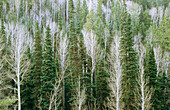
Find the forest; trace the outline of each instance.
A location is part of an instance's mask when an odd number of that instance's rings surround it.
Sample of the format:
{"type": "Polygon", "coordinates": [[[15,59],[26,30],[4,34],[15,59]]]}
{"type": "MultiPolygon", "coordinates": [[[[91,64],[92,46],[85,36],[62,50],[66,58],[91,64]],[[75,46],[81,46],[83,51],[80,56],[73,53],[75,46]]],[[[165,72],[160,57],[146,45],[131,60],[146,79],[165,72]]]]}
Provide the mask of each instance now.
{"type": "Polygon", "coordinates": [[[170,104],[170,86],[169,84],[170,66],[170,0],[0,0],[0,110],[169,110],[170,104]]]}

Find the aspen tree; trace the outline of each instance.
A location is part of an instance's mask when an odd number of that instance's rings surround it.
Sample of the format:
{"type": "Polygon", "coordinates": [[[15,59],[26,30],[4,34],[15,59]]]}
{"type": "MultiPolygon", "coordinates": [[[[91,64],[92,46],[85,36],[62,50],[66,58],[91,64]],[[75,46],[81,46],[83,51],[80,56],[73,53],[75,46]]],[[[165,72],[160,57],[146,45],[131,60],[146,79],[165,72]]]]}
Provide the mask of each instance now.
{"type": "Polygon", "coordinates": [[[15,28],[16,28],[15,37],[13,43],[12,53],[9,58],[6,58],[7,62],[8,62],[12,69],[15,73],[16,74],[9,73],[8,76],[9,77],[16,83],[17,87],[16,89],[17,93],[18,106],[18,110],[21,110],[21,89],[20,89],[23,79],[24,81],[24,76],[28,70],[29,68],[30,62],[25,54],[26,49],[26,45],[24,45],[25,40],[27,40],[22,36],[26,36],[25,30],[24,30],[25,28],[21,25],[17,24],[15,28]]]}

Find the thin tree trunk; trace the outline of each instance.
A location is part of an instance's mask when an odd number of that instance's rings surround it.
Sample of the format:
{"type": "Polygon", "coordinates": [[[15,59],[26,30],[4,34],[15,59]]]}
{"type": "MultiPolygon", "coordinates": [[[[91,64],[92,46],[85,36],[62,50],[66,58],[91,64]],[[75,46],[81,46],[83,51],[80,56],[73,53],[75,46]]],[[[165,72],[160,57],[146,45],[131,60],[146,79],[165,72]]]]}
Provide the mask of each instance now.
{"type": "MultiPolygon", "coordinates": [[[[63,78],[63,109],[65,110],[65,80],[63,78]]],[[[64,73],[63,72],[63,74],[64,74],[64,73]]]]}
{"type": "Polygon", "coordinates": [[[18,71],[17,80],[18,80],[17,83],[18,95],[18,110],[21,110],[21,104],[20,91],[20,80],[19,76],[20,78],[19,74],[20,74],[18,71]]]}
{"type": "Polygon", "coordinates": [[[21,46],[22,42],[21,44],[21,38],[18,38],[17,41],[18,45],[17,46],[19,47],[16,48],[17,50],[16,49],[17,53],[16,51],[17,63],[17,86],[18,92],[17,90],[18,94],[18,110],[21,110],[21,103],[20,90],[20,65],[21,67],[20,63],[21,59],[20,56],[21,58],[20,54],[22,54],[20,52],[21,48],[22,44],[21,46]]]}
{"type": "Polygon", "coordinates": [[[81,100],[80,97],[81,99],[80,91],[81,93],[80,88],[81,84],[80,83],[80,73],[79,75],[79,86],[78,90],[79,102],[79,110],[81,110],[81,104],[80,106],[81,102],[81,100]]]}

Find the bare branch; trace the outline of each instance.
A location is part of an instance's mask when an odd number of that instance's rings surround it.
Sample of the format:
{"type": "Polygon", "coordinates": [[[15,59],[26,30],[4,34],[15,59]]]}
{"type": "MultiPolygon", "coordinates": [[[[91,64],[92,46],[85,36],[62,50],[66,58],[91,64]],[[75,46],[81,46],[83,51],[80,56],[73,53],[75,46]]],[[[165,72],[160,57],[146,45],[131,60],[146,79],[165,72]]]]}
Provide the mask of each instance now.
{"type": "Polygon", "coordinates": [[[122,86],[121,88],[122,82],[122,67],[120,61],[120,49],[119,51],[120,45],[120,40],[119,33],[117,32],[114,38],[114,40],[111,45],[110,52],[109,56],[108,54],[108,58],[107,60],[109,65],[110,65],[108,69],[109,71],[110,76],[109,81],[109,85],[111,90],[110,97],[109,99],[108,97],[108,105],[110,109],[114,110],[114,109],[118,110],[122,109],[123,105],[123,103],[121,99],[122,95],[122,86]]]}
{"type": "Polygon", "coordinates": [[[135,107],[139,109],[140,107],[143,110],[150,109],[151,103],[151,97],[152,93],[151,88],[148,87],[147,84],[148,81],[145,79],[144,66],[144,59],[146,51],[146,50],[142,43],[139,43],[138,46],[138,51],[137,49],[139,56],[139,73],[140,73],[137,79],[137,80],[139,87],[136,87],[136,91],[135,98],[136,105],[135,107]]]}

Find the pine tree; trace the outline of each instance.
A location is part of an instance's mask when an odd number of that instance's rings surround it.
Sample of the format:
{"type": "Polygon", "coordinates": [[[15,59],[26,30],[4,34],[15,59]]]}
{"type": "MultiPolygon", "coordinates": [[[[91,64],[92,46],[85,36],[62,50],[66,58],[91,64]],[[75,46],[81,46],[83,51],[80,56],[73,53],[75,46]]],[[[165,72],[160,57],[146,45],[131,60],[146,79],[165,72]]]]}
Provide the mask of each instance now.
{"type": "Polygon", "coordinates": [[[80,109],[87,110],[103,110],[114,109],[133,110],[138,109],[167,110],[169,106],[169,90],[168,69],[170,46],[170,19],[167,10],[169,4],[169,0],[85,0],[0,0],[0,26],[0,109],[12,109],[37,110],[57,109],[62,110],[75,110],[80,109]],[[134,10],[134,7],[125,7],[125,2],[129,4],[135,5],[138,11],[134,10]],[[142,50],[140,40],[143,46],[147,42],[150,46],[146,45],[146,52],[144,47],[142,50]],[[49,23],[50,27],[53,27],[50,37],[50,30],[45,23],[49,23]],[[18,100],[12,101],[12,96],[17,96],[18,92],[18,100]],[[149,14],[150,10],[156,13],[152,17],[149,14]],[[31,66],[27,67],[29,62],[31,59],[31,66]],[[137,55],[134,50],[137,50],[139,57],[137,55]],[[146,37],[152,37],[152,39],[146,39],[146,37]],[[38,21],[40,24],[33,25],[38,21]],[[22,40],[22,45],[18,45],[22,40]],[[158,16],[162,10],[161,16],[158,16]],[[46,34],[45,33],[45,28],[47,29],[46,34]],[[117,41],[120,37],[121,41],[117,41]],[[112,56],[110,51],[108,50],[112,50],[112,56]],[[106,59],[109,60],[106,64],[106,59]],[[26,53],[26,46],[28,46],[26,53]],[[152,9],[156,7],[156,10],[152,9]]]}
{"type": "Polygon", "coordinates": [[[149,11],[147,10],[144,11],[144,8],[143,11],[142,10],[139,16],[141,18],[139,19],[139,25],[138,25],[139,27],[138,28],[140,28],[138,29],[142,36],[143,36],[142,40],[144,40],[146,36],[146,32],[149,28],[151,24],[151,16],[149,15],[149,11]],[[144,11],[144,12],[143,11],[144,11]]]}
{"type": "Polygon", "coordinates": [[[91,88],[92,88],[90,81],[91,83],[90,78],[91,75],[90,70],[90,66],[88,65],[92,65],[87,61],[90,61],[90,59],[86,53],[86,48],[83,42],[84,42],[82,32],[83,28],[85,24],[86,22],[87,24],[87,17],[89,13],[87,5],[86,0],[83,1],[83,6],[82,6],[80,14],[79,12],[80,16],[80,19],[81,21],[79,33],[80,33],[80,49],[81,47],[80,51],[81,59],[82,71],[81,69],[83,76],[81,79],[82,79],[82,87],[86,88],[86,90],[85,94],[87,95],[86,100],[85,106],[83,106],[84,109],[86,105],[87,108],[87,106],[91,106],[89,105],[91,102],[92,97],[90,96],[91,92],[91,88]]]}
{"type": "Polygon", "coordinates": [[[83,0],[83,6],[82,6],[80,15],[81,17],[81,29],[83,29],[83,26],[86,22],[86,17],[88,14],[88,8],[86,2],[86,0],[83,0]]]}
{"type": "Polygon", "coordinates": [[[97,36],[98,41],[102,49],[101,49],[104,53],[102,57],[98,63],[96,68],[95,83],[96,88],[95,91],[95,97],[97,101],[97,103],[98,109],[103,110],[101,109],[106,109],[104,105],[105,100],[106,102],[106,97],[110,96],[109,95],[108,83],[107,80],[109,76],[107,72],[105,71],[106,65],[106,60],[105,60],[107,56],[106,54],[107,54],[109,48],[108,44],[108,40],[110,36],[109,34],[108,27],[107,27],[105,15],[101,7],[102,7],[102,6],[105,1],[103,0],[98,0],[97,10],[96,17],[96,22],[94,26],[94,29],[97,36]]]}
{"type": "MultiPolygon", "coordinates": [[[[68,81],[63,83],[65,83],[65,86],[62,88],[65,95],[63,95],[63,109],[67,109],[71,108],[75,106],[73,103],[75,99],[75,91],[76,91],[75,89],[76,85],[74,84],[78,81],[75,82],[76,79],[77,81],[76,74],[78,74],[78,69],[77,67],[78,63],[76,63],[80,60],[77,60],[78,55],[77,42],[76,34],[75,19],[75,9],[74,5],[73,0],[69,0],[69,6],[66,7],[70,8],[68,10],[68,29],[69,29],[68,33],[69,37],[68,37],[70,42],[69,43],[69,59],[71,63],[70,62],[69,71],[67,73],[69,72],[71,74],[71,78],[65,78],[63,79],[68,81]]],[[[65,13],[66,15],[66,12],[65,13]]]]}
{"type": "Polygon", "coordinates": [[[169,94],[168,90],[169,84],[167,75],[166,75],[164,71],[163,74],[160,79],[160,83],[158,84],[160,84],[161,94],[160,92],[161,97],[160,95],[161,106],[161,110],[168,110],[169,105],[168,104],[168,99],[170,94],[169,94]]]}
{"type": "Polygon", "coordinates": [[[132,37],[131,22],[131,18],[129,14],[128,14],[126,10],[125,9],[122,15],[121,24],[121,35],[122,37],[120,41],[121,54],[121,62],[123,70],[123,82],[122,86],[123,90],[123,100],[125,104],[124,109],[126,110],[130,110],[134,109],[134,107],[133,105],[135,100],[134,99],[134,90],[136,83],[136,79],[138,72],[137,64],[137,60],[136,53],[133,48],[134,42],[133,35],[132,37]]]}
{"type": "Polygon", "coordinates": [[[31,86],[33,86],[33,88],[30,87],[30,89],[34,89],[31,91],[33,92],[31,98],[33,98],[34,105],[35,106],[31,108],[36,109],[37,109],[39,105],[40,95],[41,84],[40,79],[42,78],[40,78],[42,75],[41,66],[42,68],[42,50],[41,39],[41,35],[39,29],[39,25],[37,21],[36,25],[35,40],[33,56],[32,66],[32,70],[30,76],[31,74],[30,78],[32,78],[29,80],[33,80],[31,82],[31,86]]]}
{"type": "MultiPolygon", "coordinates": [[[[35,109],[34,107],[35,99],[31,96],[35,95],[33,93],[33,87],[34,87],[32,83],[33,78],[31,73],[32,69],[32,68],[27,72],[27,73],[26,77],[24,81],[23,85],[21,85],[21,91],[22,89],[21,93],[22,101],[23,102],[25,103],[22,103],[21,107],[23,108],[21,109],[30,110],[35,109]],[[28,97],[29,96],[31,97],[28,97]]],[[[32,52],[31,54],[30,48],[31,47],[27,46],[27,50],[25,54],[26,54],[29,59],[31,60],[31,64],[33,63],[32,52]]],[[[32,66],[32,65],[30,66],[31,68],[32,66]]]]}
{"type": "Polygon", "coordinates": [[[151,100],[152,104],[151,109],[156,110],[161,110],[162,108],[162,104],[161,100],[162,102],[161,98],[163,94],[161,94],[162,90],[161,92],[160,78],[161,77],[156,77],[155,84],[156,85],[152,88],[154,92],[151,97],[151,100]]]}
{"type": "Polygon", "coordinates": [[[75,28],[71,26],[74,26],[74,19],[75,12],[73,0],[69,0],[69,10],[68,11],[69,15],[68,16],[69,20],[68,23],[69,21],[69,26],[70,32],[71,32],[73,32],[69,34],[73,34],[74,29],[73,31],[73,28],[75,28]]]}
{"type": "Polygon", "coordinates": [[[147,48],[146,56],[145,61],[145,74],[146,80],[147,78],[149,82],[148,83],[149,89],[150,87],[153,92],[151,99],[152,104],[153,102],[151,109],[158,110],[156,109],[161,109],[161,103],[160,98],[161,94],[160,92],[161,90],[159,82],[160,84],[160,80],[158,76],[157,78],[157,69],[154,53],[153,48],[149,45],[147,48]]]}
{"type": "Polygon", "coordinates": [[[105,67],[107,66],[104,66],[104,59],[102,59],[98,64],[96,70],[97,68],[96,74],[97,72],[96,79],[96,88],[97,90],[95,96],[96,94],[95,98],[96,97],[98,109],[101,110],[106,109],[104,104],[106,100],[109,95],[109,91],[110,93],[108,86],[108,82],[107,80],[109,77],[108,73],[105,71],[105,67]]]}
{"type": "Polygon", "coordinates": [[[74,105],[73,105],[72,109],[80,109],[85,108],[86,105],[84,103],[86,100],[85,87],[86,89],[85,78],[85,63],[86,65],[85,59],[86,59],[84,47],[83,42],[83,36],[81,31],[83,27],[82,25],[85,23],[81,22],[81,17],[84,17],[80,15],[82,14],[81,10],[82,12],[80,5],[80,0],[78,0],[78,1],[76,8],[77,6],[76,10],[78,12],[74,15],[76,16],[75,22],[76,20],[75,27],[75,37],[77,37],[73,40],[77,40],[74,42],[78,44],[73,46],[76,46],[72,48],[76,48],[76,54],[78,55],[74,56],[74,57],[76,61],[74,62],[78,64],[76,72],[75,70],[72,70],[76,73],[73,73],[73,80],[72,91],[74,95],[73,96],[73,101],[74,105]]]}
{"type": "Polygon", "coordinates": [[[7,48],[7,38],[5,30],[4,22],[4,18],[2,13],[1,18],[1,27],[0,34],[0,38],[2,38],[2,45],[4,45],[4,47],[2,51],[1,52],[1,56],[0,56],[2,59],[2,56],[6,55],[7,50],[6,52],[7,48]]]}
{"type": "Polygon", "coordinates": [[[75,11],[73,0],[70,0],[69,3],[69,27],[70,25],[69,30],[70,28],[69,32],[70,42],[69,47],[70,45],[69,49],[70,49],[69,55],[71,63],[70,65],[71,77],[70,84],[71,82],[71,95],[72,97],[70,98],[70,102],[69,102],[71,107],[74,108],[75,106],[74,102],[75,102],[77,95],[77,91],[76,89],[78,85],[78,76],[80,75],[81,71],[81,62],[80,64],[81,59],[80,58],[78,45],[79,45],[78,37],[80,37],[80,23],[79,19],[76,26],[75,19],[76,21],[75,16],[76,16],[75,11]]]}
{"type": "Polygon", "coordinates": [[[149,79],[149,83],[148,86],[151,87],[155,87],[156,83],[157,68],[154,54],[153,48],[150,47],[152,46],[148,46],[145,60],[145,70],[146,78],[149,79]]]}
{"type": "Polygon", "coordinates": [[[48,25],[46,31],[46,35],[43,51],[43,61],[41,71],[42,69],[42,74],[40,78],[41,80],[41,89],[40,93],[41,101],[40,105],[43,110],[47,110],[49,106],[49,101],[51,93],[52,90],[53,92],[53,87],[51,83],[54,83],[55,76],[56,76],[55,74],[54,61],[53,57],[52,44],[51,40],[50,29],[48,25]]]}
{"type": "MultiPolygon", "coordinates": [[[[68,109],[75,106],[74,105],[73,103],[75,99],[74,97],[75,93],[75,86],[76,88],[75,84],[72,83],[74,83],[73,79],[75,80],[76,78],[74,77],[77,72],[75,71],[77,70],[76,65],[77,49],[76,43],[74,43],[78,41],[77,40],[75,34],[75,20],[74,15],[75,17],[75,12],[73,0],[69,0],[68,18],[69,30],[69,41],[70,39],[69,48],[69,59],[71,62],[69,69],[70,69],[71,74],[71,78],[67,79],[64,79],[69,81],[64,85],[68,85],[63,88],[64,90],[65,93],[66,91],[66,95],[69,96],[67,101],[68,101],[66,105],[68,109]],[[67,87],[67,91],[66,89],[67,87]]],[[[63,109],[65,109],[65,105],[63,103],[63,109]]],[[[66,97],[64,97],[63,100],[64,102],[66,99],[66,97]]]]}

